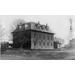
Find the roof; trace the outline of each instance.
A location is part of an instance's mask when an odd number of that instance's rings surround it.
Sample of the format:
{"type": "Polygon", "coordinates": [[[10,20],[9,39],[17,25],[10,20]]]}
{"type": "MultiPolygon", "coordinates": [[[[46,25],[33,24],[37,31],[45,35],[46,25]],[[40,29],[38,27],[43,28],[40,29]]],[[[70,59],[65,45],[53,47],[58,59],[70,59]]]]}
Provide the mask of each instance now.
{"type": "Polygon", "coordinates": [[[62,44],[58,41],[54,41],[55,43],[60,44],[62,44]]]}
{"type": "Polygon", "coordinates": [[[43,25],[38,22],[39,23],[33,22],[26,22],[28,23],[24,23],[23,25],[19,25],[17,27],[13,32],[17,32],[27,30],[34,30],[42,32],[50,33],[54,34],[48,25],[43,25]],[[21,26],[21,28],[19,27],[21,26]]]}

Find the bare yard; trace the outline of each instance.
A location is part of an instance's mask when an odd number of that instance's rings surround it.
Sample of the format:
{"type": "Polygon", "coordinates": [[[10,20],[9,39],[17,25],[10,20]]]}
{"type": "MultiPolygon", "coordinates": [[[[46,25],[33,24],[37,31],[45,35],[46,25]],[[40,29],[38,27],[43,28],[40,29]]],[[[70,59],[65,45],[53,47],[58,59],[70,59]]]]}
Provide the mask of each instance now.
{"type": "Polygon", "coordinates": [[[8,50],[1,55],[1,60],[60,60],[71,59],[75,59],[75,51],[74,50],[70,51],[24,51],[24,52],[12,50],[13,51],[10,50],[8,50]]]}

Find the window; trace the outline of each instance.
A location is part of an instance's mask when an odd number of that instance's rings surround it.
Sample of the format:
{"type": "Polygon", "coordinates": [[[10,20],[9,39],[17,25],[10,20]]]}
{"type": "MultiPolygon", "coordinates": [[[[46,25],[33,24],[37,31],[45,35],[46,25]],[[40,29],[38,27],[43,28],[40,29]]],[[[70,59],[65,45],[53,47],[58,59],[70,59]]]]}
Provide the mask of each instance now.
{"type": "Polygon", "coordinates": [[[41,38],[41,34],[39,34],[39,38],[41,38]]]}
{"type": "Polygon", "coordinates": [[[44,47],[45,46],[45,42],[43,42],[44,47]]]}
{"type": "Polygon", "coordinates": [[[21,26],[18,27],[21,29],[21,26]]]}
{"type": "Polygon", "coordinates": [[[53,43],[51,43],[51,46],[53,46],[53,43]]]}
{"type": "Polygon", "coordinates": [[[41,45],[41,42],[39,42],[39,45],[41,45]]]}
{"type": "Polygon", "coordinates": [[[33,39],[34,37],[34,32],[31,32],[31,35],[33,39]]]}
{"type": "Polygon", "coordinates": [[[45,39],[45,33],[43,36],[43,39],[45,39]]]}
{"type": "Polygon", "coordinates": [[[49,42],[48,41],[47,46],[49,46],[49,42]]]}
{"type": "Polygon", "coordinates": [[[34,38],[36,38],[37,33],[35,31],[34,34],[34,38]]]}
{"type": "Polygon", "coordinates": [[[53,36],[51,36],[51,40],[53,40],[53,36]]]}
{"type": "Polygon", "coordinates": [[[28,25],[26,23],[25,28],[28,28],[28,25]]]}
{"type": "Polygon", "coordinates": [[[49,40],[49,35],[47,35],[47,39],[49,40]]]}

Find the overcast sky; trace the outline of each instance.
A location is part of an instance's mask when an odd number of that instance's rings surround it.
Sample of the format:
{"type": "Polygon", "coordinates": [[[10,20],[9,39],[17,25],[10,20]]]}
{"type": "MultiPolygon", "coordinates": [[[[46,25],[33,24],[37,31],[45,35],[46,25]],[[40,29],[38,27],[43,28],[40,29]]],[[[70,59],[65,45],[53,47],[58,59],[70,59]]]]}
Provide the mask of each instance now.
{"type": "MultiPolygon", "coordinates": [[[[56,36],[63,39],[67,41],[68,40],[69,32],[70,23],[69,18],[72,18],[74,20],[73,23],[73,27],[75,28],[75,16],[65,16],[67,15],[63,16],[65,15],[61,16],[57,16],[53,15],[55,16],[51,15],[41,15],[43,16],[39,15],[18,15],[20,16],[16,15],[18,16],[14,15],[8,15],[10,16],[6,15],[7,16],[3,15],[5,16],[0,16],[0,21],[1,23],[5,29],[5,34],[4,39],[7,40],[8,40],[7,34],[8,36],[9,33],[10,25],[12,25],[13,21],[15,21],[17,19],[23,19],[28,22],[31,21],[36,22],[40,21],[41,24],[46,24],[46,23],[50,26],[51,30],[55,33],[56,36]]],[[[74,37],[75,37],[75,36],[74,35],[74,37]]]]}

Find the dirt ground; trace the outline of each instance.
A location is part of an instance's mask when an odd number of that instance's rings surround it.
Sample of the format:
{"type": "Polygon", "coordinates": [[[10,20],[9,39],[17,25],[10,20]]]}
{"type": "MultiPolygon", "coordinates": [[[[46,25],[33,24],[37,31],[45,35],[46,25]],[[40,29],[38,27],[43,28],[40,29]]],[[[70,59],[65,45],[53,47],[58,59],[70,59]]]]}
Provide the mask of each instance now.
{"type": "Polygon", "coordinates": [[[24,52],[12,50],[11,52],[11,50],[7,50],[7,51],[1,54],[1,60],[74,60],[75,58],[75,50],[71,50],[67,51],[69,50],[65,51],[24,51],[24,52]]]}

